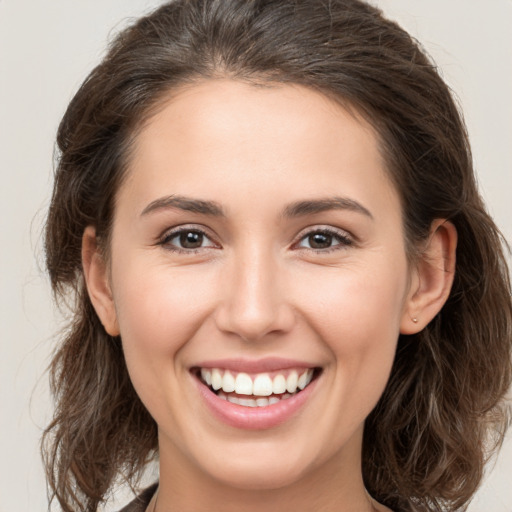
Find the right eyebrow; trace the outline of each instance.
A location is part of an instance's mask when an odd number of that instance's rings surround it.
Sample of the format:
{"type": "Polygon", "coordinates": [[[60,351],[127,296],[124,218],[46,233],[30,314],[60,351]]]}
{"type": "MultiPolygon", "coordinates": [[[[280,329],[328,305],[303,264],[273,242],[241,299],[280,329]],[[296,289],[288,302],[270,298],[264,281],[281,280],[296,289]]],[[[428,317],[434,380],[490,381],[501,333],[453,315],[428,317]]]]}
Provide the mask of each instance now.
{"type": "Polygon", "coordinates": [[[311,200],[298,201],[291,204],[284,209],[283,214],[286,217],[298,217],[313,214],[321,213],[330,210],[347,210],[356,212],[364,215],[373,221],[373,215],[369,210],[360,203],[351,198],[335,196],[311,200]]]}
{"type": "Polygon", "coordinates": [[[141,213],[141,217],[155,211],[169,209],[175,209],[217,217],[225,217],[225,214],[220,204],[213,201],[197,199],[178,195],[172,195],[159,198],[148,204],[141,213]]]}

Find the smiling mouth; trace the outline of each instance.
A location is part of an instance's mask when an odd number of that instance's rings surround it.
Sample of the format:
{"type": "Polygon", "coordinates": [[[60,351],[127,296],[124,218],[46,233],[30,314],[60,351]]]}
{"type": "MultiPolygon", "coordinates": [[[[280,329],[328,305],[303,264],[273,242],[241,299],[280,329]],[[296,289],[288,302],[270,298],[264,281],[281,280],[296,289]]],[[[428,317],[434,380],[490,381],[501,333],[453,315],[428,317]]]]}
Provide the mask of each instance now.
{"type": "Polygon", "coordinates": [[[236,372],[219,368],[194,368],[193,372],[199,380],[221,399],[231,403],[247,407],[264,407],[275,404],[288,399],[298,394],[311,384],[321,372],[321,368],[291,369],[276,372],[251,374],[243,372],[236,372]]]}

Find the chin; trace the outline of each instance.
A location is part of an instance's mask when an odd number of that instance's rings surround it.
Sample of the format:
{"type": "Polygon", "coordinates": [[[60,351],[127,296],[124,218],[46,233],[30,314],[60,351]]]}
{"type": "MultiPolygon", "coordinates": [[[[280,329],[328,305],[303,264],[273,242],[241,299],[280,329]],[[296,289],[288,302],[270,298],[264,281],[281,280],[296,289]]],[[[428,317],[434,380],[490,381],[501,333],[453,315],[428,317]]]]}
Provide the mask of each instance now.
{"type": "Polygon", "coordinates": [[[304,472],[294,465],[277,460],[278,456],[273,458],[248,461],[238,461],[232,465],[221,467],[217,466],[216,470],[212,477],[224,486],[235,488],[246,491],[270,491],[284,488],[292,485],[300,481],[303,476],[304,472]]]}
{"type": "MultiPolygon", "coordinates": [[[[324,465],[329,465],[329,460],[325,460],[321,455],[321,446],[310,436],[305,439],[299,439],[290,432],[282,432],[275,439],[269,439],[235,440],[227,445],[218,440],[217,449],[209,451],[208,456],[200,459],[200,455],[194,453],[195,463],[208,478],[220,485],[247,491],[253,490],[258,491],[283,489],[313,477],[319,472],[324,465]]],[[[206,448],[198,453],[200,454],[205,453],[206,448]]]]}

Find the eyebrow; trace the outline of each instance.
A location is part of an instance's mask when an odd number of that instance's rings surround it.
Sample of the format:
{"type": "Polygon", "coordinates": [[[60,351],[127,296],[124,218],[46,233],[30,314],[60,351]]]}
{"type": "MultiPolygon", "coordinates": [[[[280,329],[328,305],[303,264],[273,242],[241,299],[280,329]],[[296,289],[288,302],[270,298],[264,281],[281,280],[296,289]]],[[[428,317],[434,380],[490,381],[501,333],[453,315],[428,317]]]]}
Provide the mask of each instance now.
{"type": "Polygon", "coordinates": [[[176,195],[172,195],[156,199],[146,206],[140,215],[143,216],[155,211],[169,209],[171,208],[200,214],[218,217],[225,217],[225,214],[220,204],[213,201],[195,199],[183,196],[176,195]]]}
{"type": "Polygon", "coordinates": [[[313,200],[307,200],[295,202],[287,206],[283,212],[283,216],[288,217],[297,217],[324,212],[330,210],[347,210],[363,214],[373,220],[373,216],[370,211],[357,201],[346,197],[334,196],[336,197],[325,198],[313,200]]]}
{"type": "MultiPolygon", "coordinates": [[[[358,202],[350,198],[334,196],[336,197],[299,201],[289,204],[283,211],[282,215],[285,217],[297,217],[320,213],[330,210],[347,210],[362,214],[372,219],[374,218],[370,211],[358,202]]],[[[169,209],[177,209],[194,213],[218,217],[224,217],[226,216],[222,207],[218,202],[198,199],[177,195],[172,195],[156,199],[143,209],[141,217],[155,211],[169,209]]]]}

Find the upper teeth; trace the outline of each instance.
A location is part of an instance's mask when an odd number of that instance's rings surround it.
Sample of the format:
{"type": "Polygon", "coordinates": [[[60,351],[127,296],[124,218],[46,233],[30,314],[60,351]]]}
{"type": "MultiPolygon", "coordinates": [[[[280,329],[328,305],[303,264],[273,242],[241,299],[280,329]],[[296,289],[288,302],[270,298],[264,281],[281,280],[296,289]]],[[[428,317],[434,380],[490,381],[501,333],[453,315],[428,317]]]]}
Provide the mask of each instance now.
{"type": "Polygon", "coordinates": [[[302,390],[311,382],[313,375],[313,368],[305,370],[300,373],[296,370],[292,370],[286,377],[284,374],[277,374],[272,378],[269,374],[265,373],[251,375],[242,372],[235,375],[228,370],[201,368],[201,376],[204,381],[215,390],[222,390],[227,393],[233,392],[244,395],[269,396],[273,394],[294,393],[299,389],[302,390]]]}

